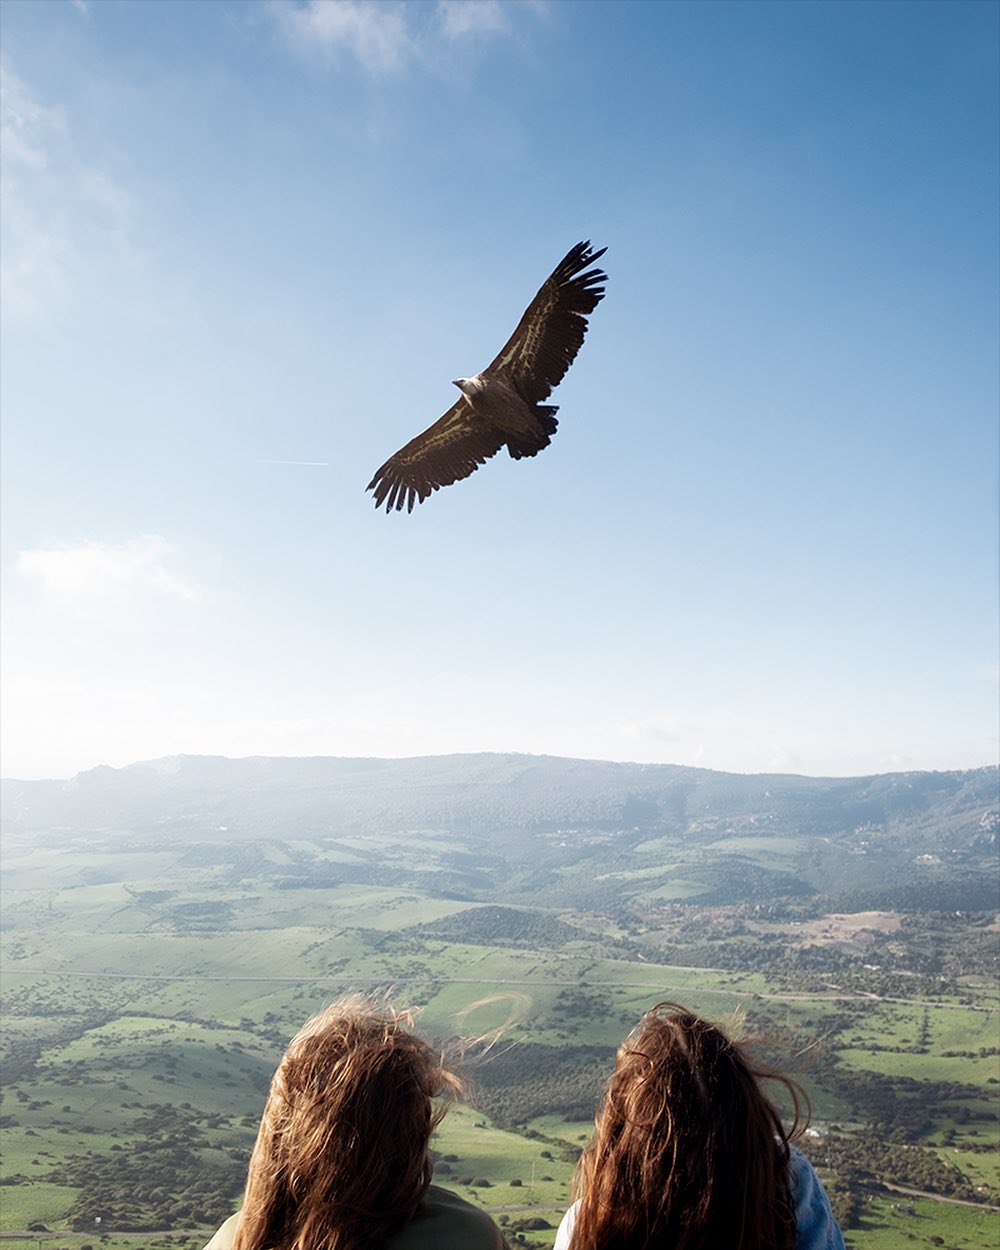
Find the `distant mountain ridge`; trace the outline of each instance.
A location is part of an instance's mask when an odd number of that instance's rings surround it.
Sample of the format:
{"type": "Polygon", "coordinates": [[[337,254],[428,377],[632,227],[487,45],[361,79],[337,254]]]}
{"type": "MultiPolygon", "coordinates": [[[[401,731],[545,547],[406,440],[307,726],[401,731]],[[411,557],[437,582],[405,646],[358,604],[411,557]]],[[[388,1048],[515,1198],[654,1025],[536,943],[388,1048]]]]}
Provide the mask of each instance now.
{"type": "Polygon", "coordinates": [[[838,836],[867,828],[884,833],[905,828],[908,838],[933,844],[942,837],[964,843],[996,836],[999,771],[994,767],[948,772],[908,772],[853,778],[817,778],[778,774],[741,775],[683,766],[619,763],[516,754],[483,753],[394,759],[327,757],[248,757],[176,756],[117,768],[99,766],[65,781],[4,781],[0,783],[1,817],[7,830],[88,833],[172,834],[210,839],[331,836],[368,831],[442,830],[547,832],[565,828],[650,831],[679,835],[731,826],[746,830],[838,836]]]}

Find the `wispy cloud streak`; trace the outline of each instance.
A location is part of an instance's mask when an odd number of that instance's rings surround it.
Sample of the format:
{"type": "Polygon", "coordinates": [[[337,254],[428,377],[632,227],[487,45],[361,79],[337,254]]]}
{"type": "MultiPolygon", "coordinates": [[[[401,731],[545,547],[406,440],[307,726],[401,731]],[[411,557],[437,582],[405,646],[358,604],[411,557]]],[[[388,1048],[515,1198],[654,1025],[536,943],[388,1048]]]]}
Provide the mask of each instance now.
{"type": "Polygon", "coordinates": [[[512,5],[511,0],[438,0],[433,6],[400,0],[307,0],[292,3],[285,1],[271,5],[271,12],[291,43],[302,53],[320,54],[332,60],[343,53],[353,58],[370,74],[381,77],[397,73],[414,61],[432,63],[436,50],[443,44],[486,36],[511,35],[516,15],[543,12],[543,0],[512,5]]]}
{"type": "Polygon", "coordinates": [[[5,317],[34,319],[56,307],[71,290],[84,285],[83,275],[89,266],[101,273],[107,287],[109,262],[132,252],[127,240],[133,212],[131,196],[104,170],[77,151],[64,109],[42,104],[27,83],[12,69],[8,60],[0,58],[0,141],[4,154],[0,169],[0,192],[3,202],[0,266],[5,317]]]}
{"type": "Polygon", "coordinates": [[[304,4],[279,3],[271,9],[295,45],[306,51],[317,51],[329,57],[343,51],[353,56],[369,72],[380,75],[398,70],[412,53],[412,41],[409,19],[405,7],[398,3],[367,4],[359,0],[309,0],[304,4]]]}
{"type": "Polygon", "coordinates": [[[500,0],[439,0],[436,9],[441,32],[447,37],[454,38],[477,34],[505,33],[511,29],[508,16],[509,5],[500,4],[500,0]]]}

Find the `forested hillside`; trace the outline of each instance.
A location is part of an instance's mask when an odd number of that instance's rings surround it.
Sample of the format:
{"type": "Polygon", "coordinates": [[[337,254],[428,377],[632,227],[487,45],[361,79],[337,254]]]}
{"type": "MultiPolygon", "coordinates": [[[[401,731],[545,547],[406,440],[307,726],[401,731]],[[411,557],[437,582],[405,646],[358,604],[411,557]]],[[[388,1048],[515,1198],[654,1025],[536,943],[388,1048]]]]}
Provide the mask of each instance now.
{"type": "Polygon", "coordinates": [[[65,781],[3,781],[3,820],[20,829],[66,826],[79,830],[149,832],[175,827],[238,835],[419,829],[547,830],[576,826],[599,829],[630,827],[704,833],[728,822],[749,820],[776,829],[832,835],[868,826],[875,832],[904,828],[931,841],[945,831],[963,841],[980,833],[983,813],[997,803],[997,769],[826,779],[787,775],[738,775],[671,765],[648,765],[509,754],[476,754],[405,759],[172,757],[116,769],[100,766],[65,781]]]}
{"type": "Polygon", "coordinates": [[[467,900],[605,906],[640,895],[723,904],[818,896],[831,908],[920,907],[983,909],[995,904],[994,860],[998,822],[997,769],[826,779],[781,775],[744,776],[668,765],[627,764],[519,755],[478,754],[396,760],[176,757],[117,769],[98,767],[66,781],[3,782],[4,829],[46,840],[84,836],[127,840],[129,845],[185,845],[198,862],[231,860],[234,873],[267,855],[260,843],[346,838],[352,845],[332,860],[303,852],[289,858],[277,884],[290,889],[348,882],[393,885],[414,877],[435,893],[467,900]],[[429,832],[459,834],[464,848],[405,864],[386,854],[381,837],[429,832]]]}

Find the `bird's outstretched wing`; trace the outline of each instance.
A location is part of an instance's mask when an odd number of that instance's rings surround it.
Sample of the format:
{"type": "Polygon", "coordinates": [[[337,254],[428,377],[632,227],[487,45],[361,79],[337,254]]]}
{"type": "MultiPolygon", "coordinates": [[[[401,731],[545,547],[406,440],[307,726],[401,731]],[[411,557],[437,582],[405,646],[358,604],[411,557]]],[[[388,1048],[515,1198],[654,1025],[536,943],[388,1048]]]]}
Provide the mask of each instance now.
{"type": "Polygon", "coordinates": [[[596,268],[583,272],[603,255],[607,248],[592,251],[588,239],[572,248],[541,287],[522,317],[512,336],[483,374],[502,373],[529,403],[540,403],[563,378],[581,346],[587,329],[586,318],[604,296],[605,272],[596,268]]]}
{"type": "Polygon", "coordinates": [[[475,417],[467,399],[463,396],[441,418],[399,450],[377,470],[367,488],[374,491],[374,501],[377,508],[385,502],[387,513],[394,509],[412,511],[414,504],[422,501],[434,491],[468,476],[504,445],[505,437],[500,431],[475,417]]]}

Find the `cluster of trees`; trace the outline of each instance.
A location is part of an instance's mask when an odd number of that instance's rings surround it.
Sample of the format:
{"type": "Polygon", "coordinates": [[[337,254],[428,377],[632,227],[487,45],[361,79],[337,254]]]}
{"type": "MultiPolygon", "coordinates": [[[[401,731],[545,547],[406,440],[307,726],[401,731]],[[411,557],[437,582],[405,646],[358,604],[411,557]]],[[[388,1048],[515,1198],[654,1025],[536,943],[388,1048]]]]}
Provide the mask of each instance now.
{"type": "MultiPolygon", "coordinates": [[[[561,1035],[576,1034],[588,1026],[590,1022],[596,1019],[606,1018],[611,1015],[611,996],[601,989],[591,989],[580,987],[566,988],[560,990],[551,1012],[561,1027],[561,1035]]],[[[629,1027],[635,1022],[628,1020],[629,1027]]]]}
{"type": "Polygon", "coordinates": [[[526,910],[494,905],[473,908],[430,922],[415,926],[412,931],[425,937],[444,941],[499,946],[527,947],[546,950],[563,948],[567,942],[589,938],[587,933],[543,912],[526,910]]]}
{"type": "Polygon", "coordinates": [[[113,1019],[113,1013],[92,1010],[85,1012],[66,1010],[64,1014],[53,1013],[46,1018],[44,1027],[22,1032],[16,1028],[13,1013],[9,1015],[0,1034],[0,1081],[8,1091],[19,1081],[30,1076],[35,1072],[38,1060],[45,1050],[65,1044],[92,1029],[98,1028],[113,1019]]]}
{"type": "Polygon", "coordinates": [[[233,1210],[233,1195],[238,1194],[246,1170],[246,1154],[241,1150],[194,1150],[189,1143],[134,1140],[124,1146],[112,1145],[110,1153],[86,1152],[62,1162],[42,1179],[81,1189],[69,1212],[70,1225],[77,1229],[99,1228],[118,1231],[171,1229],[180,1226],[220,1224],[233,1210]]]}
{"type": "Polygon", "coordinates": [[[868,930],[858,936],[862,950],[852,949],[847,942],[807,942],[799,926],[833,911],[827,899],[815,897],[706,906],[704,900],[632,908],[623,905],[611,910],[611,916],[633,939],[619,944],[650,960],[739,971],[757,971],[778,979],[794,978],[794,989],[823,989],[825,984],[812,985],[802,978],[834,974],[840,988],[900,997],[938,997],[942,992],[955,993],[958,977],[999,975],[1000,956],[992,923],[996,912],[897,912],[899,928],[891,932],[868,930]],[[775,926],[761,932],[761,925],[775,926]]]}
{"type": "Polygon", "coordinates": [[[848,890],[826,895],[826,902],[831,912],[858,912],[872,910],[927,912],[984,911],[996,905],[996,890],[991,871],[965,871],[953,863],[934,869],[916,868],[908,857],[890,867],[904,879],[896,881],[892,871],[886,872],[883,878],[865,886],[860,884],[848,890]]]}
{"type": "Polygon", "coordinates": [[[851,1194],[856,1199],[860,1193],[889,1184],[971,1202],[987,1202],[992,1200],[971,1185],[958,1170],[944,1162],[936,1153],[924,1147],[887,1142],[876,1133],[848,1134],[832,1132],[818,1141],[806,1142],[803,1148],[815,1164],[831,1177],[830,1188],[851,1194]]]}
{"type": "Polygon", "coordinates": [[[814,892],[813,887],[800,875],[766,868],[748,855],[724,855],[688,873],[691,878],[705,882],[709,890],[698,898],[699,906],[722,905],[738,902],[750,903],[777,898],[792,899],[810,897],[814,892]]]}
{"type": "Polygon", "coordinates": [[[858,1071],[845,1071],[832,1064],[814,1074],[821,1084],[854,1108],[855,1117],[865,1123],[869,1131],[864,1135],[892,1145],[913,1144],[933,1131],[936,1119],[946,1117],[965,1122],[978,1113],[996,1122],[997,1112],[970,1113],[966,1104],[981,1097],[981,1092],[975,1087],[956,1082],[919,1081],[907,1076],[858,1071]]]}
{"type": "Polygon", "coordinates": [[[474,1071],[476,1103],[499,1127],[516,1128],[542,1113],[564,1116],[568,1120],[587,1120],[593,1116],[602,1089],[613,1067],[614,1048],[592,1046],[552,1046],[533,1044],[525,1048],[515,1047],[500,1053],[474,1071]]]}

